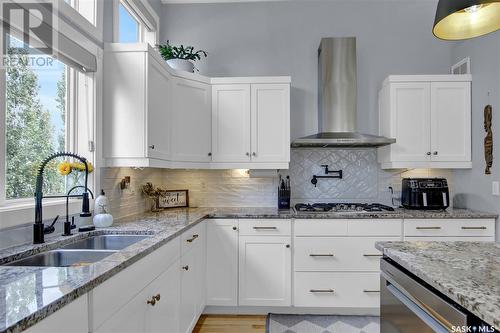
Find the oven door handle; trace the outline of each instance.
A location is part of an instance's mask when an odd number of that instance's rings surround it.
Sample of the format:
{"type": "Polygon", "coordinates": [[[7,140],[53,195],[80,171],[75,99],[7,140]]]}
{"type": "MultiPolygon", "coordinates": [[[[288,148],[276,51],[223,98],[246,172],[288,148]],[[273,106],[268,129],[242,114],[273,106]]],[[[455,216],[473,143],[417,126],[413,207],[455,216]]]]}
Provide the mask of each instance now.
{"type": "Polygon", "coordinates": [[[450,333],[451,326],[448,330],[447,325],[439,321],[426,310],[410,299],[398,289],[393,285],[389,283],[386,288],[391,294],[408,308],[412,312],[417,316],[428,326],[436,333],[450,333]]]}

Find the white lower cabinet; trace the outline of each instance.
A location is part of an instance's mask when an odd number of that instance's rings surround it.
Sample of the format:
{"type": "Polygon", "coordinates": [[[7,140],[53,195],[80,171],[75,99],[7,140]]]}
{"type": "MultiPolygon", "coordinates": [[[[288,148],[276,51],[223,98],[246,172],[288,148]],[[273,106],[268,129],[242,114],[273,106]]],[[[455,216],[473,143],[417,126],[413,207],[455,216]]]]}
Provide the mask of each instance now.
{"type": "Polygon", "coordinates": [[[350,308],[375,308],[379,307],[380,285],[378,272],[296,272],[294,284],[294,305],[298,307],[327,307],[350,308]]]}
{"type": "Polygon", "coordinates": [[[118,311],[113,317],[108,320],[94,332],[104,333],[115,332],[133,333],[142,332],[154,333],[158,332],[171,333],[175,333],[179,331],[179,314],[180,292],[178,287],[180,283],[179,260],[145,288],[135,297],[118,311]]]}
{"type": "Polygon", "coordinates": [[[240,236],[239,241],[239,305],[244,306],[291,306],[291,236],[240,236]]]}
{"type": "Polygon", "coordinates": [[[207,225],[207,305],[224,306],[236,306],[238,303],[238,220],[234,219],[216,219],[211,221],[207,225]]]}
{"type": "Polygon", "coordinates": [[[206,270],[206,226],[204,222],[187,231],[180,237],[184,241],[183,246],[188,243],[190,247],[184,247],[181,259],[181,277],[180,288],[181,292],[180,311],[180,332],[191,332],[195,325],[205,306],[206,270]]]}
{"type": "Polygon", "coordinates": [[[78,298],[46,318],[24,331],[27,333],[85,333],[89,332],[88,307],[88,299],[86,294],[78,298]]]}

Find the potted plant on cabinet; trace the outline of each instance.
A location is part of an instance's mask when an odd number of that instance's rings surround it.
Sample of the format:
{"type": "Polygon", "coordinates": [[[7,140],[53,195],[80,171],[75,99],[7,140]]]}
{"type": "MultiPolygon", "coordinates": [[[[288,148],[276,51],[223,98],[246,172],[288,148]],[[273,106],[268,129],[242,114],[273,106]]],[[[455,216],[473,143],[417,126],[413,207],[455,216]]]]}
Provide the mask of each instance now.
{"type": "Polygon", "coordinates": [[[168,65],[174,69],[179,70],[190,72],[194,72],[195,67],[193,61],[201,60],[201,56],[207,57],[207,52],[202,50],[194,51],[194,46],[183,46],[185,45],[175,46],[171,45],[169,41],[164,44],[160,44],[156,46],[160,54],[166,61],[168,65]]]}

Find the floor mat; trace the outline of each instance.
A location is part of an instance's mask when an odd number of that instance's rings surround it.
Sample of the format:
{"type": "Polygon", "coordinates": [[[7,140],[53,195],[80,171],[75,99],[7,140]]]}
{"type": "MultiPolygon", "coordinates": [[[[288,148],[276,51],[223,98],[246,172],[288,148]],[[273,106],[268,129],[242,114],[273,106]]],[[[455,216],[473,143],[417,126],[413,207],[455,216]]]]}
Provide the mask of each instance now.
{"type": "Polygon", "coordinates": [[[380,333],[379,321],[379,317],[373,316],[355,316],[333,315],[302,315],[274,314],[270,313],[267,317],[266,324],[266,333],[380,333]]]}

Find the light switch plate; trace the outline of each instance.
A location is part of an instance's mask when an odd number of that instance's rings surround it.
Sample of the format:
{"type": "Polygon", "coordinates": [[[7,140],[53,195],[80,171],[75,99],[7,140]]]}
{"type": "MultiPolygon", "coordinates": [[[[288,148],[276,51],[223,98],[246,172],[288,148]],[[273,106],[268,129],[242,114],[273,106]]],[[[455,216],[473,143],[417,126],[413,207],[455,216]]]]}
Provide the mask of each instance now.
{"type": "Polygon", "coordinates": [[[500,182],[498,181],[493,181],[492,184],[492,195],[497,196],[499,196],[500,194],[500,182]]]}

